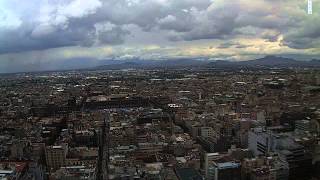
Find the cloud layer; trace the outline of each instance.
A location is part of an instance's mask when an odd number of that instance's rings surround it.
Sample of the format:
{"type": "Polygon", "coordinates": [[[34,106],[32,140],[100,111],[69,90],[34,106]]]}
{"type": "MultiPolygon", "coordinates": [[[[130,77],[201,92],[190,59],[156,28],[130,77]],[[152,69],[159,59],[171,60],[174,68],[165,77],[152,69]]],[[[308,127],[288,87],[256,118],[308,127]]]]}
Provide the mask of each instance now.
{"type": "MultiPolygon", "coordinates": [[[[198,49],[207,45],[210,47],[207,56],[216,56],[218,52],[210,52],[214,48],[226,51],[233,49],[242,49],[242,53],[232,55],[238,58],[244,53],[255,54],[254,49],[258,50],[264,44],[270,44],[280,52],[288,54],[305,52],[306,56],[320,48],[320,22],[320,11],[316,11],[320,6],[320,0],[313,0],[314,10],[312,16],[306,13],[307,2],[302,0],[236,0],[232,1],[220,0],[89,0],[32,0],[28,1],[12,0],[1,0],[0,5],[0,59],[19,59],[21,53],[37,56],[52,50],[52,52],[71,51],[79,47],[84,51],[92,52],[92,48],[103,48],[107,46],[113,50],[113,56],[137,56],[137,54],[124,54],[125,48],[141,47],[141,51],[148,52],[144,46],[149,47],[153,45],[160,47],[157,56],[170,57],[167,50],[172,48],[178,50],[180,54],[184,54],[186,46],[198,49]]],[[[60,52],[61,57],[54,55],[46,55],[42,59],[64,58],[60,52]]],[[[111,54],[101,52],[98,58],[106,58],[111,54]]],[[[272,52],[271,46],[266,52],[272,52]]],[[[80,52],[74,51],[74,57],[80,52]]]]}

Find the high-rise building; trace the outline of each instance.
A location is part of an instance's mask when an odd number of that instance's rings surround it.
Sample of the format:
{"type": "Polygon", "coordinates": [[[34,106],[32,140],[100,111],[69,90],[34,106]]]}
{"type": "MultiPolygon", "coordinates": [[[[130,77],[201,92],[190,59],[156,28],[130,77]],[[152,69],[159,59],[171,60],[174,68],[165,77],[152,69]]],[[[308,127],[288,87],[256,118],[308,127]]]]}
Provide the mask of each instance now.
{"type": "Polygon", "coordinates": [[[272,141],[272,136],[273,136],[269,130],[268,133],[265,129],[261,128],[255,128],[250,131],[249,130],[248,139],[248,145],[249,149],[253,152],[255,156],[262,155],[264,155],[271,151],[272,141]]]}
{"type": "Polygon", "coordinates": [[[277,133],[270,130],[266,130],[259,128],[254,128],[249,133],[249,149],[253,152],[255,156],[266,155],[274,152],[279,154],[280,159],[287,162],[289,165],[290,176],[299,176],[303,177],[309,174],[312,164],[312,160],[310,154],[304,146],[295,142],[294,138],[290,134],[282,133],[277,133]]]}
{"type": "Polygon", "coordinates": [[[206,179],[208,176],[209,178],[208,169],[209,171],[209,167],[214,161],[219,159],[220,157],[221,159],[221,155],[218,153],[205,153],[203,157],[202,167],[204,170],[206,179]]]}

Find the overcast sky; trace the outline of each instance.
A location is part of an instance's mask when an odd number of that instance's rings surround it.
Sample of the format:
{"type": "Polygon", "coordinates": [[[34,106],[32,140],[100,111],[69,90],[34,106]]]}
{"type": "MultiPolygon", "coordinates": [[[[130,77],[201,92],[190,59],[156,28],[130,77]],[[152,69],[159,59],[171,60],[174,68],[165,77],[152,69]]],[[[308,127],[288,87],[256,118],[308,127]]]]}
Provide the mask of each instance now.
{"type": "Polygon", "coordinates": [[[100,59],[130,59],[135,58],[157,60],[173,58],[198,58],[242,60],[252,59],[270,54],[294,57],[301,59],[319,58],[320,50],[320,0],[313,0],[313,15],[307,15],[307,0],[0,0],[0,72],[7,72],[21,70],[33,70],[44,64],[53,65],[57,63],[77,58],[100,59]]]}

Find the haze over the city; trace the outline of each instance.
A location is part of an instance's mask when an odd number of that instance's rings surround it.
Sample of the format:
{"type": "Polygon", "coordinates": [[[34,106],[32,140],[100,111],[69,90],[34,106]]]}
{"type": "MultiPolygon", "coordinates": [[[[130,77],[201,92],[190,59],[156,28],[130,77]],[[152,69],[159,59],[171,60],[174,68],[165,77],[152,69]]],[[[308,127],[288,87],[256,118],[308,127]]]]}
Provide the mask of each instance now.
{"type": "Polygon", "coordinates": [[[0,0],[0,72],[12,72],[59,69],[66,63],[75,63],[84,59],[89,60],[94,66],[100,60],[129,60],[133,59],[154,60],[180,59],[187,58],[215,60],[247,60],[259,58],[268,55],[274,55],[303,60],[318,59],[320,52],[320,0],[313,0],[313,14],[307,14],[307,0],[207,0],[84,0],[0,0]]]}

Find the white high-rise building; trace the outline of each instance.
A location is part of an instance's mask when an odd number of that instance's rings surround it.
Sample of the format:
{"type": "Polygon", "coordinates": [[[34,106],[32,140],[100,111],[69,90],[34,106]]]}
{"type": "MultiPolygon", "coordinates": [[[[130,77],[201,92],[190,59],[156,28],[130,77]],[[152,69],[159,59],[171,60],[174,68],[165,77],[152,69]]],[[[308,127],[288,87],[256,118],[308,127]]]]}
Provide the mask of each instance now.
{"type": "Polygon", "coordinates": [[[205,172],[205,177],[208,178],[209,176],[209,168],[213,162],[221,157],[222,156],[218,153],[205,153],[204,156],[203,168],[205,172]]]}

